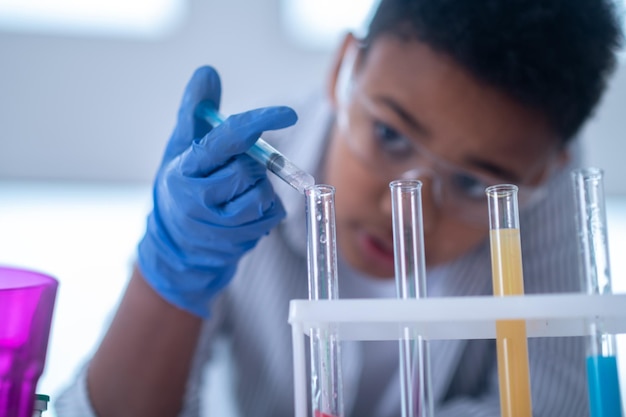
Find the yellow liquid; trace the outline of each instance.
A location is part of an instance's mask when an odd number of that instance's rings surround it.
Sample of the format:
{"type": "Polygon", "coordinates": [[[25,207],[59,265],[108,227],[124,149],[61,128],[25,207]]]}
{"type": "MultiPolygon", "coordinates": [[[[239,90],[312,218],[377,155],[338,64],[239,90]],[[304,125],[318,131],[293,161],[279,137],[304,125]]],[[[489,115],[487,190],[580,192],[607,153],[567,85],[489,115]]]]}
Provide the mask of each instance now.
{"type": "MultiPolygon", "coordinates": [[[[532,409],[530,385],[527,342],[525,321],[521,320],[496,321],[497,354],[501,411],[501,417],[532,417],[532,409]]],[[[498,229],[490,231],[493,286],[494,295],[498,296],[517,295],[524,295],[520,236],[519,229],[498,229]]]]}

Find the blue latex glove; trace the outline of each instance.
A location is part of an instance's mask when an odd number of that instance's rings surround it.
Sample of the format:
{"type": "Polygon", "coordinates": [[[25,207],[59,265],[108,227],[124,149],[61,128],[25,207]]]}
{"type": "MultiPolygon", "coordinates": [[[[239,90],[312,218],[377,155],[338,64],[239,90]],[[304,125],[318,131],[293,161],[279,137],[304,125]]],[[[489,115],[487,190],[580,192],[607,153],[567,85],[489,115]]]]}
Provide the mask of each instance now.
{"type": "Polygon", "coordinates": [[[148,219],[146,232],[138,247],[138,262],[140,270],[150,285],[167,301],[198,316],[205,317],[209,315],[210,300],[233,278],[239,259],[284,218],[286,212],[268,180],[266,168],[245,154],[263,131],[283,128],[294,124],[297,119],[295,112],[289,107],[269,107],[231,116],[215,128],[194,116],[196,106],[207,99],[219,108],[221,86],[218,74],[211,67],[202,67],[194,73],[186,88],[179,111],[177,125],[169,141],[153,186],[153,210],[148,219]]]}

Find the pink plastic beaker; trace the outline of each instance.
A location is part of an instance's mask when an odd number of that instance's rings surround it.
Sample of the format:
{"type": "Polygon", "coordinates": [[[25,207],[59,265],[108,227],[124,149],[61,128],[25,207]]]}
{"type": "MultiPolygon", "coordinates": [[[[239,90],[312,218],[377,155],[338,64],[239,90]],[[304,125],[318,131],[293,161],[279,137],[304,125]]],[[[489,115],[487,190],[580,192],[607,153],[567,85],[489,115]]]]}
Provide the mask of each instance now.
{"type": "Polygon", "coordinates": [[[32,417],[37,383],[44,369],[51,323],[58,283],[53,277],[33,271],[8,267],[0,267],[0,417],[32,417]]]}

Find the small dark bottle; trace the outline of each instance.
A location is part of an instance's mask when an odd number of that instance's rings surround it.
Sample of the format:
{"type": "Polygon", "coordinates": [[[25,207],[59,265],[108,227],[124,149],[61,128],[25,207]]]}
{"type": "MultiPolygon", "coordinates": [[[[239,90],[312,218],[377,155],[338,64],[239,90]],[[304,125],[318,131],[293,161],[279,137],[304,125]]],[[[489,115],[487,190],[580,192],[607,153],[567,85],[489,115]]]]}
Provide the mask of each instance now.
{"type": "Polygon", "coordinates": [[[47,395],[41,394],[36,394],[33,413],[33,417],[41,417],[43,412],[47,410],[48,408],[48,404],[51,398],[47,395]]]}

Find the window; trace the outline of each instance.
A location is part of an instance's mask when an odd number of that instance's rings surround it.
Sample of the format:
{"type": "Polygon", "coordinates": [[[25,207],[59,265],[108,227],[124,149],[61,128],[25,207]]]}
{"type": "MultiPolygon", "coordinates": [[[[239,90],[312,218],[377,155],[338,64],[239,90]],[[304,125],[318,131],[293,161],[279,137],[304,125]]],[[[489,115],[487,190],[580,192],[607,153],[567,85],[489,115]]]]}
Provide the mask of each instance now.
{"type": "Polygon", "coordinates": [[[297,44],[306,48],[327,50],[335,47],[340,36],[348,30],[361,31],[367,22],[371,10],[377,0],[282,0],[281,7],[281,17],[283,26],[288,38],[297,44]]]}
{"type": "Polygon", "coordinates": [[[187,4],[186,0],[69,0],[0,0],[0,30],[19,32],[52,33],[68,35],[144,38],[159,38],[169,33],[178,26],[184,16],[187,4]]]}

